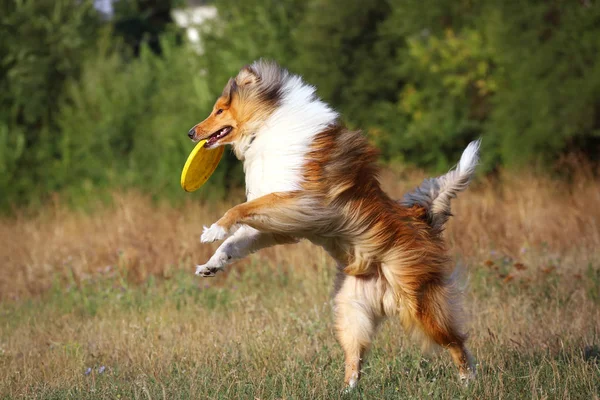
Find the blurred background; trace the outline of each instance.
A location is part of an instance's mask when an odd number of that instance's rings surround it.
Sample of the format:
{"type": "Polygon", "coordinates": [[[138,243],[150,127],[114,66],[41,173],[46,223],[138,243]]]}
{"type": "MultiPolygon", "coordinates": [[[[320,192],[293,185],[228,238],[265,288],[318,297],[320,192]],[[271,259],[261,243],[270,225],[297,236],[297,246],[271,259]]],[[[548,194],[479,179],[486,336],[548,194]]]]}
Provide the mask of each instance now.
{"type": "MultiPolygon", "coordinates": [[[[525,166],[563,179],[576,166],[596,161],[600,146],[600,7],[590,0],[506,2],[491,0],[374,0],[370,2],[338,0],[224,0],[218,1],[150,0],[1,0],[0,23],[0,209],[37,207],[55,196],[79,206],[119,188],[134,188],[164,200],[190,197],[179,188],[179,173],[193,144],[186,137],[187,130],[205,117],[229,77],[246,64],[260,57],[274,59],[316,86],[321,97],[339,110],[348,126],[362,129],[381,150],[381,161],[390,166],[415,166],[435,174],[453,165],[468,141],[483,137],[483,172],[492,176],[502,170],[522,170],[525,166]]],[[[207,185],[193,197],[220,198],[243,183],[241,168],[229,154],[207,185]]]]}

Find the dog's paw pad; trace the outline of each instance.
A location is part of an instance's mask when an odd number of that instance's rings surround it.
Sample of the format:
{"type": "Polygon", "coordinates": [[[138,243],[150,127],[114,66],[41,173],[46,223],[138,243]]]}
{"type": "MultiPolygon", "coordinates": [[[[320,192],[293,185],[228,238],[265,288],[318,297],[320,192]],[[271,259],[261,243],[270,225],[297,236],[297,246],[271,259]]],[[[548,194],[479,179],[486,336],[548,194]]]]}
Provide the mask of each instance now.
{"type": "Polygon", "coordinates": [[[214,223],[209,228],[205,227],[201,236],[201,243],[209,243],[220,240],[224,239],[227,235],[227,231],[222,227],[214,223]]]}
{"type": "Polygon", "coordinates": [[[195,274],[204,277],[214,277],[217,271],[219,269],[215,267],[210,267],[206,265],[197,265],[195,274]]]}

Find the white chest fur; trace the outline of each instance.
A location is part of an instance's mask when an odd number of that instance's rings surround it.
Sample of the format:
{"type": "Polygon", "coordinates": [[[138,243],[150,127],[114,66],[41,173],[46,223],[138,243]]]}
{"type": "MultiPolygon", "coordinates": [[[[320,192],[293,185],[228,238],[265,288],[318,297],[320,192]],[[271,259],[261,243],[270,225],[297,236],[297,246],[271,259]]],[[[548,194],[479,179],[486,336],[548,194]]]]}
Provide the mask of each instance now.
{"type": "Polygon", "coordinates": [[[306,155],[315,136],[336,120],[338,114],[314,95],[314,87],[304,84],[299,77],[291,76],[283,87],[284,95],[279,106],[267,120],[262,128],[256,133],[255,140],[244,155],[244,164],[247,198],[251,200],[269,193],[293,191],[301,188],[303,168],[306,159],[306,155]]]}

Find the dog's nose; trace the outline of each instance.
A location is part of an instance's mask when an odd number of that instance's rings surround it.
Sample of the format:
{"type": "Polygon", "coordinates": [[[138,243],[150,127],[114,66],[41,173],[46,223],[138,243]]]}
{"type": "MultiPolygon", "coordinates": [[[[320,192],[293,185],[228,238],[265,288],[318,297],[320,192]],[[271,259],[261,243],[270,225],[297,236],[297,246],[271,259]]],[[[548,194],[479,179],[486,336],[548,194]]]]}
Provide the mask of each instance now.
{"type": "Polygon", "coordinates": [[[195,135],[195,127],[191,128],[188,132],[188,137],[191,139],[193,139],[195,135]]]}

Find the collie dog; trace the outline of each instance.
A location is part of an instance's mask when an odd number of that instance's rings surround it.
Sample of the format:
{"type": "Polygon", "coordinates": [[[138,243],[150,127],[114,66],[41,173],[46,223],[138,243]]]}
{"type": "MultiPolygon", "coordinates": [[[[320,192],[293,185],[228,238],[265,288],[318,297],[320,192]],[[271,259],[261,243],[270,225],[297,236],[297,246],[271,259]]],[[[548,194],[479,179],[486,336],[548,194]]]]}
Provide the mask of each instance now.
{"type": "Polygon", "coordinates": [[[226,239],[206,264],[197,266],[196,274],[209,278],[230,263],[260,249],[279,244],[294,243],[303,238],[323,247],[336,261],[339,269],[334,299],[337,337],[345,353],[345,386],[351,388],[357,384],[363,359],[382,320],[388,316],[398,316],[406,330],[449,350],[463,381],[475,375],[474,363],[465,345],[466,335],[461,325],[460,289],[442,237],[443,228],[450,215],[450,200],[468,186],[478,162],[479,141],[470,143],[464,152],[456,169],[440,177],[425,180],[422,185],[399,201],[393,200],[382,190],[378,181],[377,152],[361,132],[345,128],[336,112],[316,96],[315,88],[276,64],[260,60],[242,69],[236,77],[229,80],[208,118],[193,127],[187,134],[194,141],[207,140],[205,147],[212,148],[229,144],[244,167],[247,201],[228,210],[221,219],[204,230],[200,241],[207,243],[226,239]]]}

